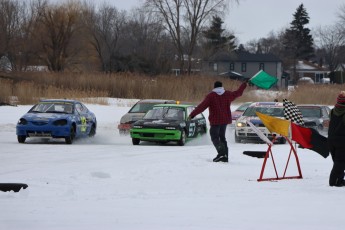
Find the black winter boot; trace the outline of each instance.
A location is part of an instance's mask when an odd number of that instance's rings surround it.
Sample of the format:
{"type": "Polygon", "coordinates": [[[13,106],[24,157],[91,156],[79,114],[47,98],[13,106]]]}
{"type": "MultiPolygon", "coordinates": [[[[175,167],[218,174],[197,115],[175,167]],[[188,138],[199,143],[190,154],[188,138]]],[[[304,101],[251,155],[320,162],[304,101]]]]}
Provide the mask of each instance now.
{"type": "Polygon", "coordinates": [[[227,146],[222,143],[221,143],[217,146],[216,147],[218,154],[213,160],[213,162],[228,162],[227,150],[227,146]]]}

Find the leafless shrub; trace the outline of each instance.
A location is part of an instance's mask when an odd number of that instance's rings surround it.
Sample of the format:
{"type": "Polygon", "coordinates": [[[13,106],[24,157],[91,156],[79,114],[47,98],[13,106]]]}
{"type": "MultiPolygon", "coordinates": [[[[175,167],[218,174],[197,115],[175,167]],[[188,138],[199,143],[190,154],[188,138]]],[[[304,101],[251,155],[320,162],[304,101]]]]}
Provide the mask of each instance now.
{"type": "MultiPolygon", "coordinates": [[[[117,98],[154,99],[172,99],[187,102],[199,103],[212,89],[214,81],[219,80],[223,82],[223,86],[229,90],[236,90],[241,82],[223,78],[198,75],[184,76],[177,76],[165,75],[153,77],[142,75],[127,73],[110,74],[94,73],[81,74],[69,73],[22,73],[0,78],[0,101],[6,102],[9,96],[17,96],[20,104],[31,104],[36,102],[41,98],[65,98],[82,100],[90,103],[107,104],[106,97],[117,98]]],[[[252,86],[245,90],[244,94],[235,102],[256,101],[272,101],[276,98],[281,102],[283,98],[287,98],[297,104],[303,103],[322,104],[333,105],[339,92],[343,89],[342,85],[300,85],[292,91],[288,91],[260,90],[252,86]]]]}

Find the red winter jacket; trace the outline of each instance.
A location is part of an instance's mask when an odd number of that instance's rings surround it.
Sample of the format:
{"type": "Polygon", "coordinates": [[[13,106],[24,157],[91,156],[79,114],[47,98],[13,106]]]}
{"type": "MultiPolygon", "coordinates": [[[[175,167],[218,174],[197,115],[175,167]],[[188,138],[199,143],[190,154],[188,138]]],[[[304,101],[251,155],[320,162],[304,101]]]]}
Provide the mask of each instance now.
{"type": "Polygon", "coordinates": [[[232,92],[230,91],[226,91],[220,95],[213,91],[208,94],[205,98],[192,112],[189,116],[192,118],[201,113],[207,108],[209,108],[209,119],[210,125],[219,125],[230,124],[232,123],[231,110],[230,111],[231,102],[235,100],[237,97],[241,96],[243,92],[247,85],[244,81],[237,90],[232,92]]]}

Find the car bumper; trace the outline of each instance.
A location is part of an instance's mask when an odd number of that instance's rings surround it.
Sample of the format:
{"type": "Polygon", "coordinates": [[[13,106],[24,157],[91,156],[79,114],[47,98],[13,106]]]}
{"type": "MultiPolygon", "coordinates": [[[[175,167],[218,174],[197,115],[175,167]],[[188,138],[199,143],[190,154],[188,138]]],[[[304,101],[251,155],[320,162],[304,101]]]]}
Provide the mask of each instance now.
{"type": "Polygon", "coordinates": [[[130,132],[131,138],[134,138],[146,141],[177,141],[181,139],[181,131],[179,130],[174,130],[156,129],[131,129],[130,132]]]}
{"type": "Polygon", "coordinates": [[[16,135],[20,136],[33,137],[51,137],[55,138],[62,137],[66,137],[70,135],[70,127],[66,125],[64,126],[55,126],[51,125],[37,126],[33,126],[21,125],[16,127],[16,135]]]}
{"type": "Polygon", "coordinates": [[[128,134],[131,128],[131,125],[133,124],[119,124],[118,126],[119,132],[124,134],[128,134]]]}
{"type": "MultiPolygon", "coordinates": [[[[263,142],[264,142],[252,129],[248,128],[240,128],[242,129],[238,129],[234,132],[236,132],[237,139],[241,141],[243,140],[244,141],[263,142]]],[[[270,140],[274,139],[273,138],[273,136],[271,133],[270,134],[266,128],[259,128],[260,131],[270,140]]]]}

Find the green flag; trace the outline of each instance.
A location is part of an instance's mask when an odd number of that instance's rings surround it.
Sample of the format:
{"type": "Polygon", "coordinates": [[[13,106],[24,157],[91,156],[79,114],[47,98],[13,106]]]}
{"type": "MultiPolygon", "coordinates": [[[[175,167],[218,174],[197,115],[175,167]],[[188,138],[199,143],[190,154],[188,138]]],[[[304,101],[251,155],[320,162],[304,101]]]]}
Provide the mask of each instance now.
{"type": "Polygon", "coordinates": [[[261,70],[253,76],[249,81],[251,83],[255,85],[260,88],[266,89],[270,89],[273,85],[277,83],[278,79],[277,78],[270,75],[262,70],[261,70]]]}

